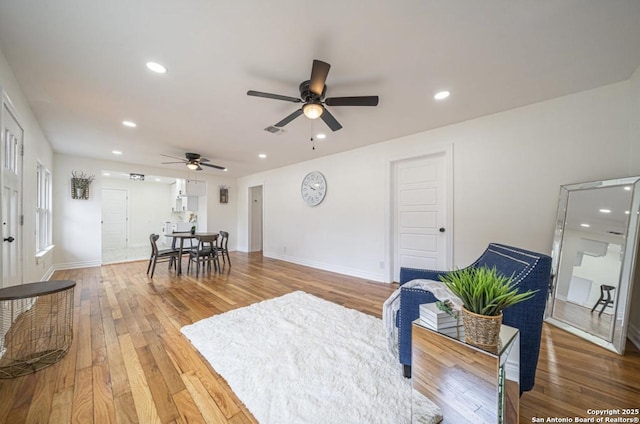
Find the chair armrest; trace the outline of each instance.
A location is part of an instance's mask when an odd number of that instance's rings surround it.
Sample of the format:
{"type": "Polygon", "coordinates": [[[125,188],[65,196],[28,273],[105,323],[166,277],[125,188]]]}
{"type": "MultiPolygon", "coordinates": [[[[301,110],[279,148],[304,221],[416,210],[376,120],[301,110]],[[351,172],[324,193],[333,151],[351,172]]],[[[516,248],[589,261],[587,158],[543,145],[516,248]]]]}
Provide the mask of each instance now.
{"type": "Polygon", "coordinates": [[[406,268],[402,267],[400,270],[400,285],[402,285],[409,281],[417,279],[424,279],[431,280],[440,281],[440,276],[449,273],[446,271],[439,271],[423,269],[410,268],[406,268]]]}

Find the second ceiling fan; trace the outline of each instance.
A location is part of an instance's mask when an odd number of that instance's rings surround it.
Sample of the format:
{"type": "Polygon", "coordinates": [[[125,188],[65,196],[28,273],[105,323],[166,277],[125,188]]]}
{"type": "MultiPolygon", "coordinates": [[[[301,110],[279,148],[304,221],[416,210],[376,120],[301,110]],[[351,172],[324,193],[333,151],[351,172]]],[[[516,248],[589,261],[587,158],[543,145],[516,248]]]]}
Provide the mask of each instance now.
{"type": "Polygon", "coordinates": [[[330,64],[319,60],[314,60],[312,67],[310,80],[304,81],[299,85],[300,98],[249,90],[246,95],[292,102],[293,103],[303,103],[302,107],[289,115],[274,125],[276,127],[283,127],[299,116],[303,114],[311,119],[321,118],[329,127],[333,131],[337,131],[343,127],[324,106],[377,106],[379,100],[378,96],[369,96],[335,97],[325,98],[327,87],[325,83],[330,69],[330,64]]]}

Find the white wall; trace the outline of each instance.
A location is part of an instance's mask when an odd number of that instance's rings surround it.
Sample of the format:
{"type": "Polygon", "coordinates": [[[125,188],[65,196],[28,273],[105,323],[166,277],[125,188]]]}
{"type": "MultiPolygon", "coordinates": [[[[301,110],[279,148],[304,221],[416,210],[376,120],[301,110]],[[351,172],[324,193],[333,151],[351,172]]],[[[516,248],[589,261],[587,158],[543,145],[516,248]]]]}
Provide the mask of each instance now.
{"type": "Polygon", "coordinates": [[[44,280],[52,272],[53,254],[49,254],[37,261],[35,256],[36,252],[35,230],[36,222],[36,169],[38,160],[49,170],[53,170],[53,152],[50,145],[32,112],[20,87],[2,52],[0,50],[0,91],[4,90],[9,97],[16,111],[20,122],[24,130],[23,185],[23,205],[24,223],[22,236],[23,272],[23,279],[24,283],[44,280]]]}
{"type": "Polygon", "coordinates": [[[354,150],[238,179],[238,229],[240,250],[248,250],[248,186],[264,184],[264,255],[381,281],[389,280],[389,207],[389,163],[399,158],[423,155],[453,144],[454,193],[454,266],[466,266],[479,256],[489,242],[499,242],[550,254],[560,185],[640,174],[640,161],[630,161],[632,141],[630,137],[631,81],[619,83],[354,150]],[[320,170],[328,180],[328,191],[324,202],[316,208],[306,207],[300,198],[299,189],[302,178],[311,170],[320,170]]]}
{"type": "MultiPolygon", "coordinates": [[[[102,170],[130,172],[177,178],[186,178],[185,170],[169,168],[158,168],[55,154],[54,160],[55,164],[53,177],[54,181],[53,199],[55,203],[54,218],[54,242],[57,246],[54,259],[56,269],[64,269],[89,266],[97,266],[101,264],[101,190],[106,181],[101,175],[102,170]],[[89,200],[70,199],[70,175],[73,170],[95,175],[96,179],[91,185],[91,194],[89,200]]],[[[237,216],[236,205],[233,199],[236,194],[235,180],[203,172],[197,178],[207,181],[207,190],[206,203],[200,209],[199,218],[204,213],[206,217],[207,227],[199,230],[217,231],[219,229],[234,229],[237,225],[237,216]],[[219,204],[218,186],[223,184],[230,187],[230,204],[219,204]]],[[[230,237],[230,249],[235,249],[234,238],[230,237]]]]}

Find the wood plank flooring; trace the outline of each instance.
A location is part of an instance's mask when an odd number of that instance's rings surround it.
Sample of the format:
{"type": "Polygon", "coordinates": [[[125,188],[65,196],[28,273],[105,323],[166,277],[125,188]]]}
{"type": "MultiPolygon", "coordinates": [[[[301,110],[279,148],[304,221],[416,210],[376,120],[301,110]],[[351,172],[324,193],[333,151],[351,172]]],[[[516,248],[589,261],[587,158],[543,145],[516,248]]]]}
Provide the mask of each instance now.
{"type": "MultiPolygon", "coordinates": [[[[181,327],[206,317],[294,291],[301,290],[360,311],[380,317],[382,304],[395,287],[313,269],[263,257],[259,254],[232,253],[233,268],[225,267],[221,273],[176,276],[163,264],[158,265],[153,281],[146,276],[146,261],[56,272],[53,278],[77,281],[74,303],[74,341],[68,354],[59,362],[34,374],[0,381],[0,423],[220,423],[243,424],[256,422],[223,379],[212,370],[179,331],[181,327]]],[[[545,325],[535,390],[524,394],[520,403],[520,423],[531,423],[533,417],[565,417],[586,416],[587,408],[640,408],[640,352],[630,344],[626,356],[618,356],[553,327],[545,325]]]]}

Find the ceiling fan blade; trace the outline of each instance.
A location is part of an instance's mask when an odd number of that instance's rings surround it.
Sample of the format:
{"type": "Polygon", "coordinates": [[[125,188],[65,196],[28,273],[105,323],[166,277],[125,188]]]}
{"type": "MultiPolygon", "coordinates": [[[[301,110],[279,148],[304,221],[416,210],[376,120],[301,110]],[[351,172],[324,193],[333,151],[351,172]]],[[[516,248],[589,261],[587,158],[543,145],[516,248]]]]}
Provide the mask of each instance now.
{"type": "Polygon", "coordinates": [[[318,96],[322,96],[323,91],[330,67],[330,64],[319,60],[314,60],[313,62],[309,86],[310,91],[318,96]]]}
{"type": "Polygon", "coordinates": [[[288,96],[281,95],[269,93],[250,90],[247,93],[247,95],[252,96],[265,98],[272,99],[287,101],[297,103],[303,102],[302,101],[301,99],[288,96]]]}
{"type": "Polygon", "coordinates": [[[209,162],[211,161],[207,158],[202,157],[198,159],[200,160],[198,161],[203,162],[209,162]]]}
{"type": "MultiPolygon", "coordinates": [[[[201,166],[204,166],[213,168],[221,170],[226,170],[226,167],[216,165],[212,164],[204,163],[200,163],[201,166]]],[[[200,169],[202,169],[201,167],[200,169]]]]}
{"type": "Polygon", "coordinates": [[[329,106],[378,106],[379,96],[355,96],[353,97],[339,97],[329,98],[325,99],[325,104],[329,106]]]}
{"type": "Polygon", "coordinates": [[[286,125],[293,120],[302,114],[303,112],[302,108],[300,108],[292,113],[288,116],[283,119],[279,122],[274,125],[276,127],[282,127],[286,125]]]}
{"type": "Polygon", "coordinates": [[[163,154],[159,154],[162,156],[174,159],[176,159],[184,161],[184,158],[176,157],[168,155],[163,154]]]}
{"type": "Polygon", "coordinates": [[[160,164],[176,164],[181,163],[179,164],[186,163],[185,161],[181,161],[179,162],[163,162],[160,164]]]}
{"type": "Polygon", "coordinates": [[[342,126],[329,111],[325,108],[324,111],[320,117],[329,127],[332,131],[336,131],[342,128],[342,126]]]}

